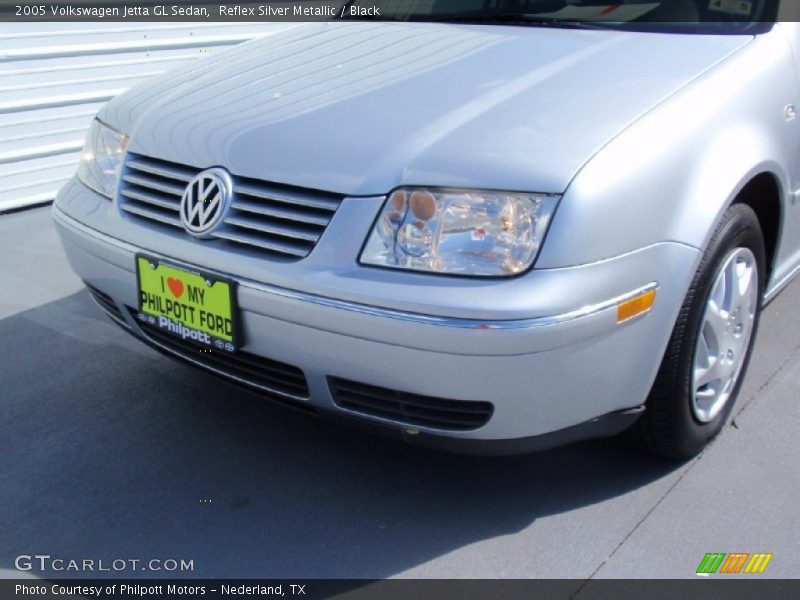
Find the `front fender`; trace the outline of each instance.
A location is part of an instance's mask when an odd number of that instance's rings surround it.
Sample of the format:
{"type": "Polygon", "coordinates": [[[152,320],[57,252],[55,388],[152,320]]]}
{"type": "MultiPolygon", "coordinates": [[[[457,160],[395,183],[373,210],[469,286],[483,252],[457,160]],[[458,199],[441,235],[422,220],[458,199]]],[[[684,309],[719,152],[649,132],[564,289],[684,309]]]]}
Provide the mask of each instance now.
{"type": "Polygon", "coordinates": [[[775,175],[785,204],[793,185],[791,157],[797,155],[800,120],[786,121],[785,106],[798,100],[799,92],[790,46],[778,27],[747,45],[660,104],[608,144],[586,164],[571,183],[560,203],[536,268],[556,268],[599,261],[665,241],[677,242],[701,249],[705,247],[720,216],[752,177],[764,171],[775,175]]]}

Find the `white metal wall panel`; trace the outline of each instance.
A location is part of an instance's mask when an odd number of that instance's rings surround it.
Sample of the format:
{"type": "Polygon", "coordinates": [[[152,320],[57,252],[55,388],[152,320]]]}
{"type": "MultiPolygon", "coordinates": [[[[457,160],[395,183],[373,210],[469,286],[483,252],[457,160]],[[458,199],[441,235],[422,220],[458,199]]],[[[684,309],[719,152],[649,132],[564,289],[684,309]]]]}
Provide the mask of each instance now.
{"type": "Polygon", "coordinates": [[[0,24],[0,211],[52,200],[60,186],[74,173],[85,130],[96,112],[109,99],[140,81],[208,55],[222,48],[253,38],[278,32],[294,25],[289,23],[179,23],[161,24],[139,23],[24,23],[20,24],[0,24]]]}

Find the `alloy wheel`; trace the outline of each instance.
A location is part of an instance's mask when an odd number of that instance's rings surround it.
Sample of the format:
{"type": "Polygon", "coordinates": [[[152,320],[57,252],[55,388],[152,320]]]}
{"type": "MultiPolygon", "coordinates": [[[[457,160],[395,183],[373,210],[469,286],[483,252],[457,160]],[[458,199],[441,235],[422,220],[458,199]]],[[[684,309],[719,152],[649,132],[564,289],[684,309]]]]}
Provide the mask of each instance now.
{"type": "Polygon", "coordinates": [[[702,423],[710,422],[720,413],[729,401],[745,362],[755,324],[755,319],[758,303],[758,268],[755,256],[749,248],[738,247],[729,253],[716,277],[706,304],[695,349],[692,382],[692,409],[695,419],[702,423]]]}

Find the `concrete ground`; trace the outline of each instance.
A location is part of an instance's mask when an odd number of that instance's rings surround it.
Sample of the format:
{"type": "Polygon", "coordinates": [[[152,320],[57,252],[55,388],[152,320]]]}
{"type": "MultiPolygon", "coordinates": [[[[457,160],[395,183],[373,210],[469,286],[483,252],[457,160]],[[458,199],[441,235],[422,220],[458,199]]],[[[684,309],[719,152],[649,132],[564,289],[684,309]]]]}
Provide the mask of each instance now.
{"type": "MultiPolygon", "coordinates": [[[[788,288],[766,311],[753,360],[736,411],[735,423],[698,459],[677,465],[633,451],[617,440],[591,442],[524,457],[498,460],[453,456],[412,448],[277,407],[161,357],[124,333],[99,312],[68,267],[45,207],[0,217],[0,576],[15,577],[14,558],[22,553],[67,558],[193,559],[195,570],[182,576],[241,578],[530,577],[585,578],[692,577],[705,552],[773,552],[765,577],[800,576],[800,446],[796,434],[800,421],[800,280],[788,288]]],[[[152,576],[160,573],[122,572],[126,576],[152,576]]]]}

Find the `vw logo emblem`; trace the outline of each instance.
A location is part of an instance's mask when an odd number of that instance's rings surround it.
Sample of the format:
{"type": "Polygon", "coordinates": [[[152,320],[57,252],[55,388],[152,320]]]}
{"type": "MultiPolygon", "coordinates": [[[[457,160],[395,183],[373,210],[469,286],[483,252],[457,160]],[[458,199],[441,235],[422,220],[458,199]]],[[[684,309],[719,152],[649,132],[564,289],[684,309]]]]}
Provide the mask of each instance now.
{"type": "Polygon", "coordinates": [[[180,209],[180,219],[185,230],[196,237],[208,237],[221,221],[225,213],[232,194],[232,182],[230,176],[223,168],[212,168],[199,173],[188,183],[181,200],[180,209]]]}

